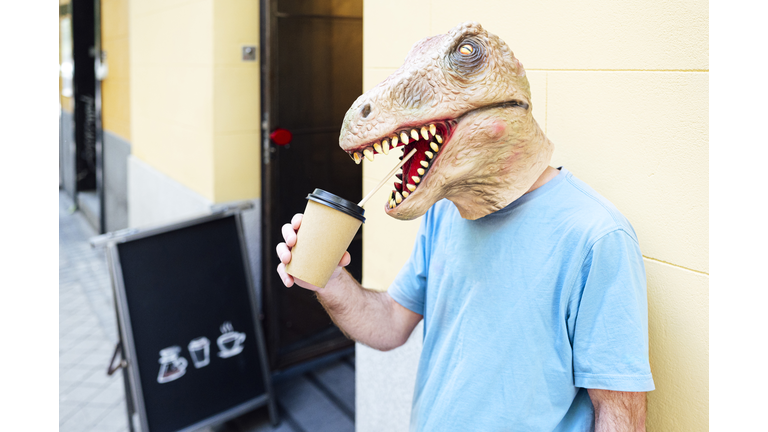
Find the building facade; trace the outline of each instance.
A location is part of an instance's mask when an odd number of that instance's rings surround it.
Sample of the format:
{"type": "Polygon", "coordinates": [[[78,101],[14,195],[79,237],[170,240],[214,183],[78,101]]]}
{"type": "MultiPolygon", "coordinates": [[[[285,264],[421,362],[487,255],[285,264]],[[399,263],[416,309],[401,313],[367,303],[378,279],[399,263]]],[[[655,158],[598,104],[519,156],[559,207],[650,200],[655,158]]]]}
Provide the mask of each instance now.
{"type": "MultiPolygon", "coordinates": [[[[453,1],[410,0],[376,1],[362,1],[362,94],[399,68],[413,43],[425,37],[445,32],[460,22],[473,20],[504,39],[524,65],[531,85],[533,115],[555,145],[554,166],[564,166],[615,204],[632,223],[639,237],[647,271],[651,365],[657,389],[648,395],[648,431],[708,431],[708,303],[709,281],[708,89],[709,67],[708,3],[701,0],[656,3],[600,0],[584,3],[480,0],[470,4],[453,1]]],[[[240,199],[254,202],[249,240],[255,271],[262,272],[262,253],[275,247],[262,244],[263,147],[262,59],[243,61],[243,47],[264,45],[260,14],[265,1],[248,0],[100,0],[101,46],[108,69],[100,81],[103,142],[105,230],[159,224],[209,211],[212,205],[240,199]]],[[[422,331],[419,325],[405,346],[385,353],[357,345],[357,431],[407,430],[422,331]]],[[[402,248],[413,243],[419,221],[402,222],[389,218],[372,205],[363,229],[362,263],[363,285],[385,291],[409,255],[402,248]]],[[[362,164],[362,194],[367,193],[394,164],[385,158],[362,164]]],[[[74,116],[70,77],[62,66],[62,117],[74,116]]],[[[69,31],[65,6],[76,0],[60,0],[62,41],[69,31]]],[[[381,190],[371,201],[385,202],[387,191],[381,190]]],[[[66,65],[69,53],[63,41],[61,63],[66,65]]],[[[337,0],[332,7],[347,8],[349,1],[337,0]]]]}

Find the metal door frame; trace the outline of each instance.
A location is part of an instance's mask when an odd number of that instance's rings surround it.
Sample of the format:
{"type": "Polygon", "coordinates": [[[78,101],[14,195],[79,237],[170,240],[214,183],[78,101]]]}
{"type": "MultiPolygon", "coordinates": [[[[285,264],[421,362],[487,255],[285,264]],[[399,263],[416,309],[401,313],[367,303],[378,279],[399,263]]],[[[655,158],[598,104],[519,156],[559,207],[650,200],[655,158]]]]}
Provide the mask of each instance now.
{"type": "MultiPolygon", "coordinates": [[[[100,235],[106,232],[106,215],[104,173],[104,156],[102,114],[102,81],[97,73],[94,73],[94,104],[95,124],[96,180],[96,191],[99,202],[99,217],[97,230],[100,235]]],[[[101,0],[94,0],[94,70],[104,57],[104,53],[102,49],[101,0]]]]}
{"type": "MultiPolygon", "coordinates": [[[[277,36],[271,29],[276,29],[276,15],[271,12],[277,9],[277,0],[260,0],[260,38],[261,72],[260,76],[261,96],[261,114],[262,118],[261,129],[262,146],[261,157],[262,161],[261,178],[262,199],[261,212],[262,260],[266,260],[274,251],[272,245],[277,244],[272,235],[270,227],[274,214],[272,203],[274,199],[273,184],[274,171],[271,164],[273,148],[270,141],[270,132],[274,126],[269,114],[277,110],[275,76],[272,65],[277,36]]],[[[276,303],[271,287],[275,285],[275,269],[262,268],[262,294],[263,300],[262,307],[266,323],[266,334],[267,344],[270,348],[273,342],[279,340],[278,319],[275,314],[267,313],[267,306],[276,303]]],[[[274,349],[268,349],[268,355],[271,367],[277,364],[278,351],[274,349]]]]}

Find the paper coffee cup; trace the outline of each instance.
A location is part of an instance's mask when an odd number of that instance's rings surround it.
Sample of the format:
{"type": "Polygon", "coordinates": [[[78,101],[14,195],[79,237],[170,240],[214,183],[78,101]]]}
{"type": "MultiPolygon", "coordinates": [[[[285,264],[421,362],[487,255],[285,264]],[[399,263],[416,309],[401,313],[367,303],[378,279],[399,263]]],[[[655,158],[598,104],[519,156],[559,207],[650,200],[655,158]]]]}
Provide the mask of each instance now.
{"type": "Polygon", "coordinates": [[[297,234],[297,241],[291,252],[292,256],[291,260],[286,266],[287,273],[297,278],[322,288],[326,285],[359,228],[365,220],[364,216],[364,209],[353,202],[344,199],[321,189],[316,190],[307,196],[307,204],[300,228],[297,234]]]}

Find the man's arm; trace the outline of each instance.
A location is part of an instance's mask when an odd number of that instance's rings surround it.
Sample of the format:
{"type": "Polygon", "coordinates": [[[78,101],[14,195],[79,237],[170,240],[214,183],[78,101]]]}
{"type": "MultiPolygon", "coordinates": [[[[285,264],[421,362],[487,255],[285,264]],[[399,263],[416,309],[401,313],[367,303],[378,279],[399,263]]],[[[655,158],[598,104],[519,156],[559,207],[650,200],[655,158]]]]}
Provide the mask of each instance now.
{"type": "Polygon", "coordinates": [[[595,432],[645,432],[646,408],[646,392],[626,392],[595,389],[587,389],[593,404],[595,413],[595,432]]]}
{"type": "Polygon", "coordinates": [[[302,214],[296,214],[290,224],[286,224],[281,228],[285,242],[277,245],[277,254],[281,261],[277,270],[286,287],[291,287],[294,283],[303,288],[315,291],[318,299],[334,321],[348,337],[376,349],[384,351],[393,349],[405,343],[422,316],[404,307],[396,302],[385,292],[378,292],[366,290],[343,268],[351,262],[350,253],[345,253],[329,281],[323,289],[286,274],[285,265],[291,261],[291,249],[296,243],[297,238],[296,233],[301,226],[302,214]]]}

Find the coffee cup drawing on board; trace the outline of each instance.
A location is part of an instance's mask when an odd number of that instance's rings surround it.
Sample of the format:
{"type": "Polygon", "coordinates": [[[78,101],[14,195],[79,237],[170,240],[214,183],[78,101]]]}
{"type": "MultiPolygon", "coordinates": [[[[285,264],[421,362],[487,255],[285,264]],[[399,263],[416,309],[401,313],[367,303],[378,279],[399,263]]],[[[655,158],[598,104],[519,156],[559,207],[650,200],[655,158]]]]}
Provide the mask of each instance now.
{"type": "Polygon", "coordinates": [[[243,349],[243,343],[245,339],[245,333],[239,332],[235,332],[231,323],[232,322],[224,322],[220,328],[222,334],[217,339],[217,344],[220,350],[218,356],[222,358],[228,358],[239,354],[243,349]]]}
{"type": "Polygon", "coordinates": [[[208,365],[210,362],[210,340],[204,336],[191,340],[188,346],[188,350],[192,359],[194,367],[198,369],[208,365]]]}

